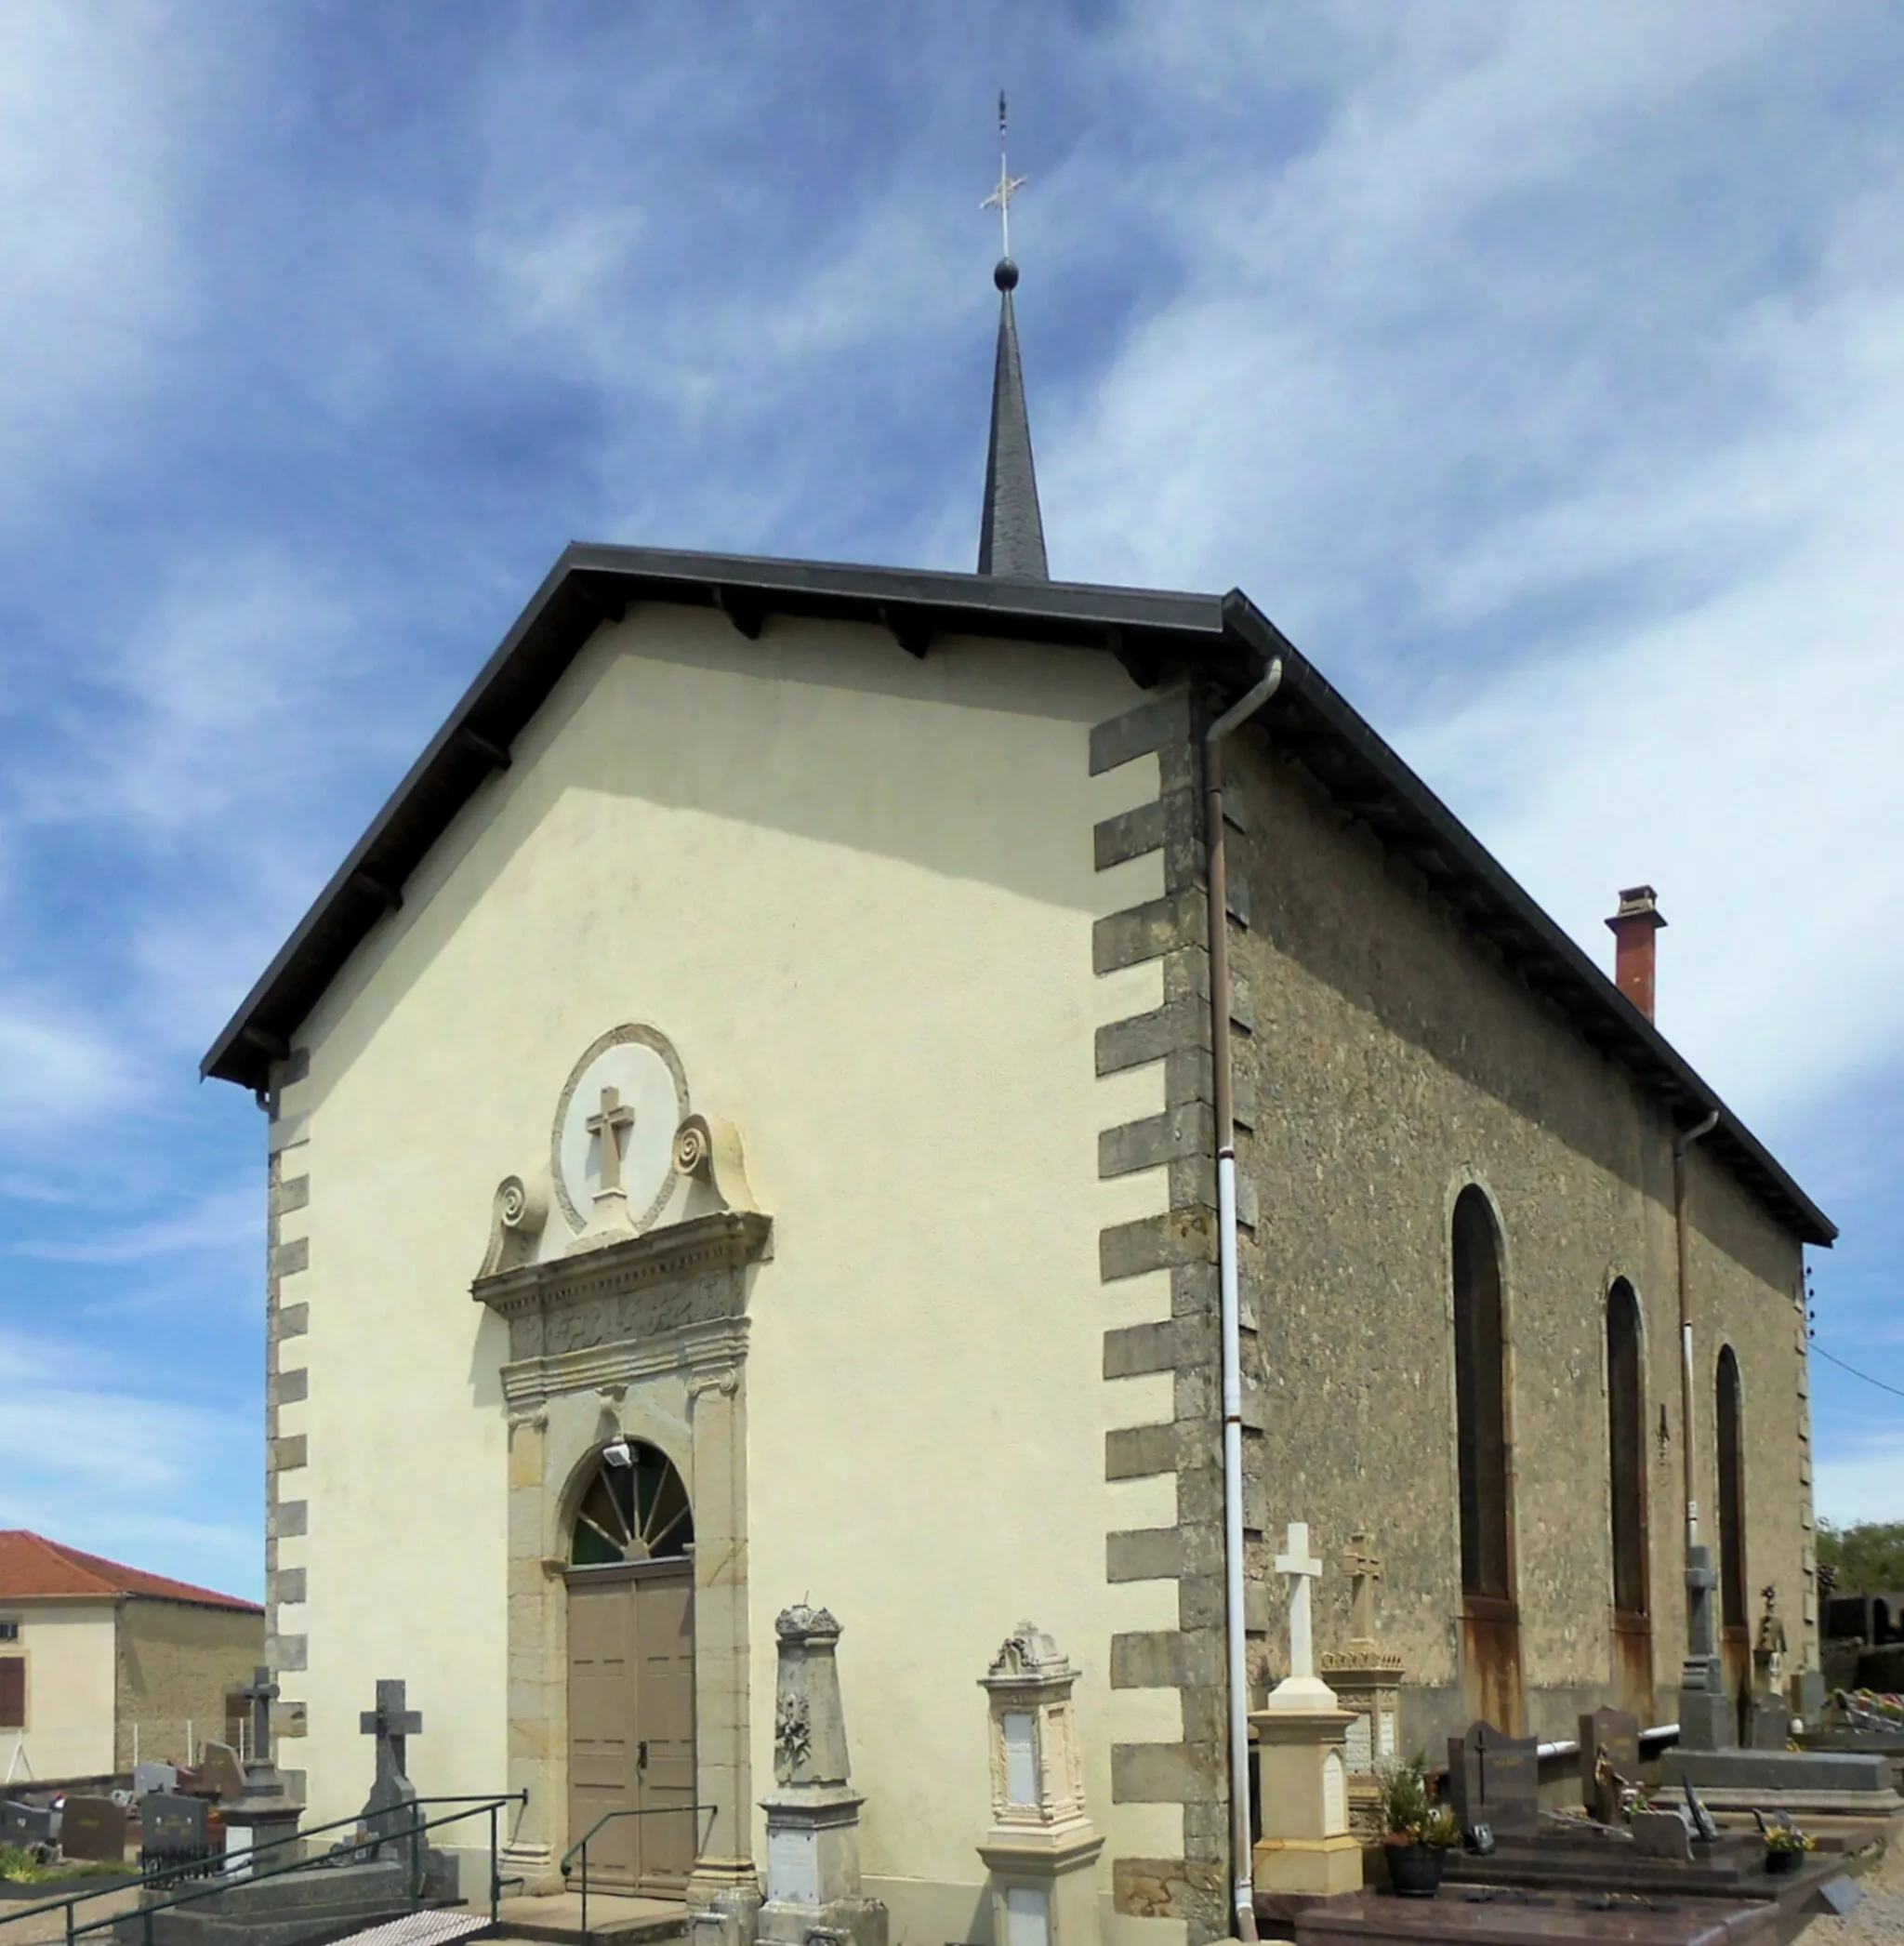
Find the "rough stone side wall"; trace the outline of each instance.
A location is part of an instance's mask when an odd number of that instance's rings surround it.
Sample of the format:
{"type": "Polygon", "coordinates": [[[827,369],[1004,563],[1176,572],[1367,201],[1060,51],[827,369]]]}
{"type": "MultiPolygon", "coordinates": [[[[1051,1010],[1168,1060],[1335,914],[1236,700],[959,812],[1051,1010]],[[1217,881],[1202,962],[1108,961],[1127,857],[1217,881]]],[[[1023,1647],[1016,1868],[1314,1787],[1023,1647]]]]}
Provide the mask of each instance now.
{"type": "Polygon", "coordinates": [[[1157,1372],[1174,1375],[1171,1420],[1117,1428],[1106,1435],[1106,1478],[1175,1474],[1177,1524],[1108,1534],[1105,1570],[1110,1581],[1172,1580],[1177,1584],[1177,1629],[1113,1635],[1109,1673],[1113,1688],[1176,1689],[1182,1732],[1175,1742],[1117,1743],[1111,1754],[1114,1801],[1182,1806],[1184,1857],[1113,1859],[1113,1888],[1117,1912],[1185,1920],[1191,1944],[1228,1937],[1228,1837],[1219,1297],[1215,1219],[1209,960],[1201,817],[1201,709],[1192,694],[1178,691],[1099,726],[1091,740],[1093,774],[1155,752],[1159,765],[1159,798],[1095,827],[1095,861],[1100,871],[1155,851],[1164,854],[1163,896],[1098,921],[1093,941],[1094,971],[1100,975],[1150,960],[1161,960],[1163,1004],[1097,1029],[1095,1057],[1099,1076],[1161,1062],[1166,1079],[1162,1112],[1100,1133],[1100,1176],[1164,1168],[1170,1186],[1166,1212],[1102,1231],[1099,1271],[1105,1283],[1160,1270],[1169,1272],[1170,1317],[1105,1330],[1103,1370],[1106,1382],[1157,1372]]]}
{"type": "MultiPolygon", "coordinates": [[[[308,1368],[302,1344],[310,1327],[309,1304],[298,1299],[296,1278],[309,1267],[310,1254],[307,1211],[310,1200],[309,1112],[300,1108],[311,1070],[308,1050],[299,1049],[275,1066],[269,1098],[267,1263],[266,1489],[266,1634],[263,1655],[282,1690],[272,1716],[279,1740],[296,1740],[306,1732],[307,1710],[298,1678],[308,1666],[308,1637],[301,1622],[308,1595],[305,1554],[309,1503],[304,1488],[308,1460],[308,1368]]],[[[305,1772],[280,1759],[289,1791],[302,1797],[305,1772]]]]}
{"type": "MultiPolygon", "coordinates": [[[[1286,745],[1251,727],[1229,746],[1233,795],[1245,828],[1231,834],[1232,876],[1246,885],[1251,921],[1232,938],[1251,1031],[1236,1036],[1240,1172],[1258,1190],[1263,1216],[1239,1252],[1246,1313],[1263,1323],[1245,1353],[1263,1386],[1268,1436],[1252,1445],[1252,1525],[1306,1519],[1329,1570],[1318,1590],[1317,1648],[1346,1641],[1348,1588],[1337,1564],[1351,1530],[1371,1529],[1387,1567],[1381,1600],[1384,1641],[1407,1659],[1402,1736],[1411,1749],[1464,1721],[1449,1238],[1453,1200],[1468,1182],[1486,1191],[1502,1228],[1513,1529],[1527,1728],[1570,1736],[1577,1712],[1614,1698],[1604,1302],[1615,1277],[1632,1281],[1643,1314],[1654,1687],[1669,1720],[1684,1635],[1672,1119],[1520,980],[1408,865],[1329,797],[1286,745]]],[[[1805,1542],[1792,1330],[1800,1251],[1710,1157],[1695,1152],[1693,1303],[1701,1378],[1695,1414],[1701,1493],[1709,1518],[1713,1487],[1712,1376],[1722,1337],[1735,1343],[1745,1375],[1752,1587],[1776,1579],[1786,1614],[1800,1614],[1805,1542]]],[[[1280,1592],[1273,1597],[1272,1663],[1282,1656],[1280,1592]]]]}
{"type": "MultiPolygon", "coordinates": [[[[115,1654],[115,1767],[124,1770],[133,1764],[133,1725],[159,1727],[176,1738],[182,1724],[192,1723],[194,1743],[225,1734],[224,1699],[228,1691],[249,1682],[265,1651],[265,1617],[249,1611],[136,1597],[117,1608],[115,1654]]],[[[155,1747],[148,1736],[140,1754],[162,1758],[185,1755],[182,1746],[155,1747]]]]}

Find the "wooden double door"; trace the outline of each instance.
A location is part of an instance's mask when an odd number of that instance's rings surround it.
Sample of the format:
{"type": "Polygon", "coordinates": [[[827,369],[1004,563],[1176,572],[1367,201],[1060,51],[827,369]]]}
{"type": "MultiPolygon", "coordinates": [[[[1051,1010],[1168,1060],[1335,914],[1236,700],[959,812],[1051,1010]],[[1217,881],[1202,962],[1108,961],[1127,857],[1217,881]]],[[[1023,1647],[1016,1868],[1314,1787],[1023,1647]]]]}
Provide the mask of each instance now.
{"type": "Polygon", "coordinates": [[[610,1810],[643,1813],[614,1820],[589,1838],[588,1860],[589,1886],[661,1897],[680,1896],[696,1855],[693,1591],[691,1563],[671,1560],[570,1570],[568,1580],[569,1843],[575,1844],[610,1810]]]}

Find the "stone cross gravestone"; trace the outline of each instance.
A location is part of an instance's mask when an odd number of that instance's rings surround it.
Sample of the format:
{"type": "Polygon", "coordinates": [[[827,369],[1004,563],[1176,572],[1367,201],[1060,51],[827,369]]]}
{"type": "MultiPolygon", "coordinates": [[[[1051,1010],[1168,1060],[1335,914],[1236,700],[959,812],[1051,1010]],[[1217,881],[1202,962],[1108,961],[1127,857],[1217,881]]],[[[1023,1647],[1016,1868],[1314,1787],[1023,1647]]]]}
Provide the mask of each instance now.
{"type": "Polygon", "coordinates": [[[125,1859],[127,1831],[127,1813],[110,1797],[69,1795],[64,1804],[60,1847],[69,1859],[122,1863],[125,1859]]]}
{"type": "Polygon", "coordinates": [[[1463,1832],[1488,1826],[1496,1836],[1534,1836],[1539,1831],[1538,1740],[1513,1738],[1486,1721],[1475,1721],[1461,1738],[1448,1740],[1449,1794],[1463,1832]]]}
{"type": "Polygon", "coordinates": [[[1633,1714],[1606,1706],[1579,1716],[1580,1769],[1583,1802],[1597,1820],[1610,1825],[1620,1821],[1620,1785],[1639,1783],[1639,1721],[1633,1714]]]}
{"type": "Polygon", "coordinates": [[[406,1683],[400,1679],[378,1679],[376,1689],[377,1708],[360,1714],[360,1733],[376,1737],[376,1772],[372,1788],[361,1816],[381,1856],[384,1843],[407,1835],[417,1822],[416,1794],[406,1774],[406,1743],[408,1736],[422,1734],[422,1714],[406,1707],[406,1683]]]}
{"type": "Polygon", "coordinates": [[[1323,1573],[1323,1563],[1311,1555],[1307,1523],[1294,1522],[1287,1526],[1285,1550],[1274,1559],[1275,1571],[1289,1578],[1289,1675],[1272,1690],[1265,1706],[1270,1710],[1335,1711],[1337,1700],[1333,1691],[1316,1674],[1311,1598],[1312,1583],[1323,1573]]]}

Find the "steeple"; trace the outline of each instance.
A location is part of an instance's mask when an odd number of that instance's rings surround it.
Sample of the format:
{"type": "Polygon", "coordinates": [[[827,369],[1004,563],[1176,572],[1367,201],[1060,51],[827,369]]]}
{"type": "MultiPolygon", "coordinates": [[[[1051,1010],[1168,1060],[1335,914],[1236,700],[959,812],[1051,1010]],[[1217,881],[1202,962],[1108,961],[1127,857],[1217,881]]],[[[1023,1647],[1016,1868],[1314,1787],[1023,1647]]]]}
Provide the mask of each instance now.
{"type": "Polygon", "coordinates": [[[1002,90],[999,98],[1000,174],[998,187],[982,206],[997,206],[1000,214],[1003,251],[993,276],[1001,298],[987,462],[977,569],[980,575],[1035,580],[1049,579],[1012,299],[1020,273],[1009,252],[1009,208],[1012,198],[1026,179],[1011,177],[1005,162],[1006,101],[1002,90]]]}

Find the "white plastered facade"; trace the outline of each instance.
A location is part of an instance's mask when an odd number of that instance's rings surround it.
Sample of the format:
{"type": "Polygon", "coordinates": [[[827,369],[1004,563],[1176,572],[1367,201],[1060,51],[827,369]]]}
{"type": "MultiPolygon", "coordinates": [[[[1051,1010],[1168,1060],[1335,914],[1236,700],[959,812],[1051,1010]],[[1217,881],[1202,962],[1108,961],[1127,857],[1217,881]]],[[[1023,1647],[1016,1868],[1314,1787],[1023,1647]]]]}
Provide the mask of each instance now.
{"type": "Polygon", "coordinates": [[[36,1600],[0,1606],[0,1614],[19,1622],[19,1639],[0,1646],[0,1654],[25,1658],[25,1724],[22,1730],[0,1730],[0,1781],[98,1777],[114,1769],[116,1606],[110,1602],[57,1603],[36,1600]]]}
{"type": "MultiPolygon", "coordinates": [[[[277,1416],[301,1463],[277,1482],[306,1512],[277,1534],[278,1637],[304,1639],[308,1666],[280,1678],[307,1735],[282,1760],[307,1772],[311,1820],[348,1814],[365,1794],[372,1750],[357,1728],[378,1676],[403,1676],[426,1728],[409,1745],[411,1775],[425,1794],[501,1789],[532,1759],[509,1728],[549,1668],[510,1655],[510,1503],[509,1327],[470,1297],[499,1180],[546,1158],[558,1095],[583,1050],[617,1024],[651,1026],[678,1053],[694,1107],[738,1130],[754,1196],[774,1223],[769,1259],[747,1272],[744,1414],[746,1695],[753,1798],[772,1781],[773,1616],[802,1597],[830,1607],[845,1628],[840,1657],[868,1889],[892,1904],[894,1938],[984,1939],[989,1931],[978,1847],[990,1812],[984,1673],[1010,1628],[1029,1617],[1074,1661],[1088,1807],[1108,1839],[1099,1868],[1108,1937],[1170,1941],[1182,1922],[1112,1918],[1111,1858],[1182,1856],[1180,1807],[1111,1803],[1111,1746],[1180,1736],[1176,1691],[1109,1688],[1112,1634],[1178,1626],[1174,1582],[1106,1582],[1105,1534],[1174,1523],[1174,1475],[1107,1482],[1105,1432],[1171,1413],[1170,1374],[1103,1379],[1104,1330],[1170,1315],[1167,1273],[1099,1282],[1099,1231],[1165,1210],[1163,1171],[1099,1180],[1097,1132],[1164,1106],[1157,1066],[1095,1077],[1093,1030],[1162,1003],[1157,961],[1091,976],[1092,922],[1162,893],[1159,856],[1093,869],[1092,825],[1158,795],[1154,756],[1090,775],[1089,730],[1142,698],[1109,655],[955,639],[917,661],[872,628],[778,620],[754,643],[715,614],[657,606],[598,630],[493,777],[460,814],[294,1039],[310,1071],[283,1093],[271,1137],[281,1172],[310,1185],[275,1234],[309,1264],[284,1285],[309,1324],[280,1345],[279,1371],[307,1373],[277,1416]]],[[[697,1499],[696,1388],[685,1368],[559,1400],[514,1476],[564,1476],[611,1418],[677,1457],[697,1499]]],[[[566,1808],[541,1791],[513,1834],[523,1858],[561,1849],[566,1808]]]]}

